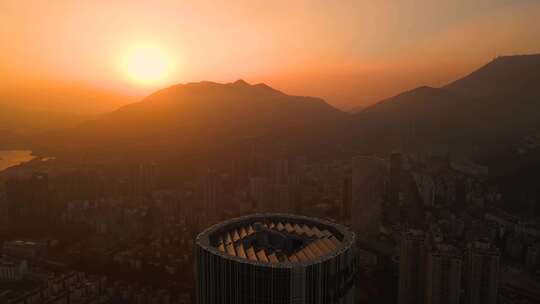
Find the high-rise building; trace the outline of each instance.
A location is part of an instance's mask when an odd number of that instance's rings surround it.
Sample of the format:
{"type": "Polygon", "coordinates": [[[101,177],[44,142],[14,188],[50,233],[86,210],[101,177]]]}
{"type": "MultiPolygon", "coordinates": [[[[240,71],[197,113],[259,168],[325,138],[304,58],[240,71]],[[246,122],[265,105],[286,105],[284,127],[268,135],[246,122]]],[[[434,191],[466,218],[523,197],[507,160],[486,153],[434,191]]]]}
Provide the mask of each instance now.
{"type": "Polygon", "coordinates": [[[9,228],[8,223],[9,225],[9,215],[7,211],[9,210],[8,207],[8,201],[4,193],[0,192],[0,210],[3,210],[3,212],[0,212],[0,231],[3,231],[8,229],[9,228]]]}
{"type": "Polygon", "coordinates": [[[392,153],[390,157],[390,202],[396,206],[399,205],[399,195],[401,186],[402,164],[402,155],[399,153],[392,153]]]}
{"type": "Polygon", "coordinates": [[[8,227],[12,229],[21,229],[46,225],[51,213],[52,209],[49,204],[51,196],[48,177],[47,173],[33,173],[30,178],[14,179],[9,179],[5,184],[7,205],[8,221],[8,227]]]}
{"type": "Polygon", "coordinates": [[[156,163],[141,163],[137,165],[130,168],[129,173],[130,174],[129,179],[130,194],[137,196],[151,194],[155,190],[157,181],[156,180],[157,171],[156,167],[157,167],[156,163]]]}
{"type": "Polygon", "coordinates": [[[532,270],[536,268],[539,264],[540,260],[540,244],[536,243],[529,246],[528,246],[525,257],[525,264],[527,268],[532,270]]]}
{"type": "Polygon", "coordinates": [[[456,203],[454,207],[459,211],[464,210],[467,206],[467,186],[466,179],[464,178],[459,178],[456,182],[456,203]]]}
{"type": "Polygon", "coordinates": [[[430,250],[427,256],[425,285],[425,304],[459,304],[461,295],[462,263],[463,265],[462,254],[456,247],[449,245],[445,245],[439,244],[430,250]]]}
{"type": "Polygon", "coordinates": [[[291,193],[288,184],[275,184],[273,188],[273,199],[274,205],[271,211],[274,212],[285,213],[289,213],[293,212],[291,204],[292,200],[291,199],[291,193]]]}
{"type": "Polygon", "coordinates": [[[354,246],[355,234],[344,227],[336,224],[312,218],[282,214],[258,214],[234,219],[215,225],[198,235],[196,240],[197,294],[199,304],[331,304],[355,304],[357,265],[354,246]]]}
{"type": "Polygon", "coordinates": [[[290,197],[290,207],[289,205],[290,210],[289,212],[297,214],[301,214],[302,212],[303,195],[302,174],[300,173],[297,173],[289,175],[289,184],[288,182],[290,197]]]}
{"type": "Polygon", "coordinates": [[[509,256],[514,259],[522,259],[525,248],[525,243],[523,234],[519,232],[512,232],[506,236],[505,253],[509,256]]]}
{"type": "Polygon", "coordinates": [[[273,162],[272,173],[272,175],[273,183],[278,184],[285,184],[288,182],[289,170],[289,163],[287,159],[278,159],[273,162]]]}
{"type": "Polygon", "coordinates": [[[352,166],[352,171],[350,185],[350,218],[351,225],[356,233],[363,233],[374,230],[378,230],[379,224],[379,218],[382,213],[382,200],[384,192],[386,164],[382,159],[370,156],[358,156],[353,159],[352,166]]]}
{"type": "Polygon", "coordinates": [[[465,282],[466,287],[465,300],[464,304],[475,304],[479,303],[486,304],[493,304],[497,303],[500,252],[494,245],[486,241],[476,241],[468,246],[466,257],[465,282]]]}
{"type": "Polygon", "coordinates": [[[346,221],[350,220],[352,212],[352,177],[351,175],[347,175],[343,178],[342,203],[340,215],[342,219],[342,220],[346,221]]]}
{"type": "Polygon", "coordinates": [[[268,212],[270,201],[271,203],[271,184],[269,179],[264,177],[252,177],[249,181],[249,191],[250,197],[254,200],[255,208],[253,208],[259,212],[268,212]]]}
{"type": "Polygon", "coordinates": [[[202,195],[203,199],[203,209],[206,215],[207,222],[212,223],[216,221],[218,217],[217,210],[217,204],[220,179],[218,175],[214,173],[209,173],[204,177],[203,184],[203,191],[202,195]]]}
{"type": "Polygon", "coordinates": [[[403,182],[404,186],[403,196],[403,200],[401,208],[401,213],[406,216],[407,221],[409,227],[424,228],[424,213],[422,200],[418,189],[417,185],[412,177],[403,182]]]}
{"type": "Polygon", "coordinates": [[[5,282],[11,282],[23,280],[24,276],[28,274],[28,264],[26,260],[10,260],[6,258],[2,258],[0,261],[0,281],[5,282]]]}
{"type": "Polygon", "coordinates": [[[427,244],[425,234],[422,230],[410,230],[403,234],[401,241],[400,258],[399,285],[399,289],[398,298],[399,304],[416,304],[424,302],[425,286],[426,262],[427,244]]]}

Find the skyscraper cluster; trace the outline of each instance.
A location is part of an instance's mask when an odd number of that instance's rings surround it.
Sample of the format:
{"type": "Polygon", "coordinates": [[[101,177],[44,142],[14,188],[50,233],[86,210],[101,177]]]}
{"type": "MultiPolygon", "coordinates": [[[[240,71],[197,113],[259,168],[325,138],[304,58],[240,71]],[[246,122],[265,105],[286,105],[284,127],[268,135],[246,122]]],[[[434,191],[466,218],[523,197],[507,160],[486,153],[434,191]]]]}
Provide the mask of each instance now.
{"type": "Polygon", "coordinates": [[[398,298],[400,304],[415,304],[419,303],[432,304],[473,304],[482,303],[493,304],[497,303],[497,296],[499,269],[499,251],[490,242],[482,240],[472,242],[465,248],[460,248],[456,245],[437,242],[430,234],[419,230],[409,230],[403,236],[401,243],[399,281],[399,293],[398,298]]]}

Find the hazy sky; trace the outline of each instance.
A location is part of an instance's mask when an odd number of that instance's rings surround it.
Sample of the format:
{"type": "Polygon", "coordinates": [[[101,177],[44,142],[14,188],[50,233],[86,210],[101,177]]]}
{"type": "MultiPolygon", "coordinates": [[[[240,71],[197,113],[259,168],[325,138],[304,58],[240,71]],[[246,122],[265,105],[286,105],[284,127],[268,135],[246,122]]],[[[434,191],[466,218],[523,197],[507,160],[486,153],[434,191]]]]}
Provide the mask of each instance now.
{"type": "Polygon", "coordinates": [[[343,0],[203,1],[173,0],[153,1],[0,0],[0,88],[4,91],[38,88],[60,82],[101,88],[122,94],[141,96],[169,84],[207,80],[227,82],[241,78],[251,82],[263,82],[289,93],[322,97],[334,105],[345,107],[371,102],[420,85],[440,85],[459,77],[499,55],[540,52],[540,0],[463,0],[445,1],[423,0],[343,0]],[[159,81],[143,84],[136,81],[126,72],[125,60],[133,50],[141,47],[156,50],[167,67],[159,81]]]}

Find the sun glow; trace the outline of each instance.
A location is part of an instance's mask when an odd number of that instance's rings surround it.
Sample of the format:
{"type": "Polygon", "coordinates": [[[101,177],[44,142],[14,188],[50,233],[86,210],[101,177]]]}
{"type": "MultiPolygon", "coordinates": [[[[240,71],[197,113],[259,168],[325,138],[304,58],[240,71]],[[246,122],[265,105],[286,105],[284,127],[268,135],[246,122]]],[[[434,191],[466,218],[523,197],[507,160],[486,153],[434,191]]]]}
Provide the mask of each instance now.
{"type": "Polygon", "coordinates": [[[172,63],[166,53],[160,48],[153,46],[138,46],[130,49],[123,55],[122,70],[130,80],[141,85],[155,85],[162,84],[166,79],[170,71],[172,63]]]}

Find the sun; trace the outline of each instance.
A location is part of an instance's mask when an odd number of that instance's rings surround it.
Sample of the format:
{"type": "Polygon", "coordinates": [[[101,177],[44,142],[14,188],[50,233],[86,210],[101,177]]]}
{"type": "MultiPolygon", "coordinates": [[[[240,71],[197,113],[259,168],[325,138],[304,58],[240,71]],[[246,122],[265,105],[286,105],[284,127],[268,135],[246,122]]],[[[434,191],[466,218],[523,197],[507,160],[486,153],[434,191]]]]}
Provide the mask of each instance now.
{"type": "Polygon", "coordinates": [[[156,46],[151,46],[138,46],[129,48],[123,56],[122,65],[123,71],[130,80],[141,85],[157,85],[163,83],[166,79],[170,71],[171,65],[171,61],[165,52],[160,48],[156,46]]]}

